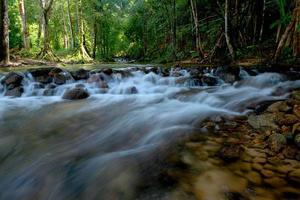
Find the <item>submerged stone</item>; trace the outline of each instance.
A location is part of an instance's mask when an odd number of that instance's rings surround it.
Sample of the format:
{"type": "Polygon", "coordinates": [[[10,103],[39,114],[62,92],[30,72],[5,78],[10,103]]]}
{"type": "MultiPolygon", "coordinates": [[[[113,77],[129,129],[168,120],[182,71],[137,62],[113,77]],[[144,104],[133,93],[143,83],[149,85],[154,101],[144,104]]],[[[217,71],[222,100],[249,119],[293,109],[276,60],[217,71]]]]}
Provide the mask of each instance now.
{"type": "Polygon", "coordinates": [[[85,99],[89,97],[89,94],[86,89],[82,88],[75,88],[68,90],[64,93],[63,98],[64,99],[70,100],[74,100],[85,99]]]}

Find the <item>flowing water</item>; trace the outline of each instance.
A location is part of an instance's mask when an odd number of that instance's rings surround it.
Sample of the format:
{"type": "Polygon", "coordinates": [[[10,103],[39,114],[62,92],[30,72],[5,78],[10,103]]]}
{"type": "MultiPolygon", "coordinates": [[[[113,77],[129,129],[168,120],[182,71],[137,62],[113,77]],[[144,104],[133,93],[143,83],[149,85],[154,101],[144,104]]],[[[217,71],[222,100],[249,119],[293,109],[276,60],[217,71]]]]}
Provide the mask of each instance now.
{"type": "MultiPolygon", "coordinates": [[[[5,97],[1,92],[0,97],[0,199],[12,200],[17,199],[47,199],[51,200],[68,199],[134,199],[138,196],[143,197],[139,192],[140,187],[151,186],[151,181],[155,181],[158,173],[160,158],[169,145],[179,140],[181,136],[194,132],[197,127],[193,125],[208,118],[215,118],[219,116],[231,116],[247,114],[250,105],[265,101],[285,98],[290,89],[300,87],[300,81],[288,81],[281,75],[274,73],[266,73],[255,76],[249,76],[245,71],[241,73],[242,80],[232,85],[219,80],[219,85],[213,87],[199,86],[189,79],[190,75],[186,70],[180,71],[181,77],[165,77],[152,73],[146,74],[139,70],[130,70],[129,75],[123,77],[121,73],[115,73],[111,76],[104,76],[109,88],[105,92],[93,84],[89,84],[84,81],[75,81],[71,79],[67,83],[56,88],[54,96],[48,97],[42,96],[44,89],[37,89],[31,76],[27,73],[24,81],[25,91],[21,98],[13,98],[5,97]],[[76,101],[63,100],[62,95],[67,89],[83,83],[91,95],[88,99],[76,101]]],[[[157,188],[157,192],[162,197],[168,196],[167,190],[157,188]]]]}

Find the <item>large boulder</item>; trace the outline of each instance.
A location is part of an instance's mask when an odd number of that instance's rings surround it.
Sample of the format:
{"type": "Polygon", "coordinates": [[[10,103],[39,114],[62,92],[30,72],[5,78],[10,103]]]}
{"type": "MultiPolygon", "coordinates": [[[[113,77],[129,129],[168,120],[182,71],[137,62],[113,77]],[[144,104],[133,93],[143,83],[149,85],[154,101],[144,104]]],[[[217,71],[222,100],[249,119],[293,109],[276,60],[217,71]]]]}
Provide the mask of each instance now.
{"type": "Polygon", "coordinates": [[[217,68],[217,69],[215,73],[215,77],[216,76],[223,80],[224,82],[229,83],[233,83],[239,80],[240,80],[240,69],[237,67],[232,67],[226,66],[228,67],[221,67],[217,68]]]}
{"type": "Polygon", "coordinates": [[[80,69],[76,71],[71,73],[74,79],[77,80],[85,80],[89,78],[89,71],[88,71],[84,69],[80,69]]]}
{"type": "Polygon", "coordinates": [[[35,81],[43,84],[48,84],[52,82],[53,81],[52,77],[49,76],[50,71],[54,68],[40,68],[38,69],[33,69],[29,70],[30,75],[31,74],[35,81]]]}
{"type": "Polygon", "coordinates": [[[269,138],[267,142],[269,147],[273,152],[277,153],[286,146],[287,142],[286,137],[284,135],[275,133],[276,134],[272,134],[269,138]]]}
{"type": "Polygon", "coordinates": [[[20,87],[11,88],[11,89],[6,91],[4,95],[6,96],[15,97],[21,97],[24,91],[23,87],[19,86],[20,87]]]}
{"type": "Polygon", "coordinates": [[[17,87],[20,86],[24,78],[21,74],[13,72],[8,73],[1,81],[1,85],[2,84],[6,86],[13,85],[17,87]]]}
{"type": "Polygon", "coordinates": [[[86,89],[82,88],[72,88],[74,89],[70,89],[65,92],[63,96],[63,99],[72,100],[74,100],[85,99],[89,97],[89,94],[86,89]]]}

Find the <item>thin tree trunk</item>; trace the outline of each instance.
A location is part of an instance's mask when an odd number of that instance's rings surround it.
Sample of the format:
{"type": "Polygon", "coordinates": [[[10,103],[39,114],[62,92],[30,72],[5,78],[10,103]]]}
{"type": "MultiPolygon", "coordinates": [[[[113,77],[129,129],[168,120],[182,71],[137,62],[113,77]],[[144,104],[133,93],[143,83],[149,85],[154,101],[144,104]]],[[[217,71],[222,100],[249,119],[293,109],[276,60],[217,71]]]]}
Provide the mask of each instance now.
{"type": "Polygon", "coordinates": [[[68,12],[69,30],[70,28],[70,45],[71,49],[74,49],[75,45],[74,33],[73,29],[73,25],[71,13],[70,2],[70,0],[67,0],[68,12]]]}
{"type": "Polygon", "coordinates": [[[67,28],[65,18],[64,12],[64,8],[62,6],[62,15],[63,21],[64,35],[64,48],[67,49],[69,48],[69,40],[67,28]]]}
{"type": "Polygon", "coordinates": [[[23,44],[25,49],[29,49],[30,47],[30,41],[28,27],[27,28],[26,12],[25,7],[24,0],[19,0],[19,11],[21,19],[22,30],[23,40],[23,44]]]}
{"type": "Polygon", "coordinates": [[[196,46],[197,52],[198,52],[200,57],[203,58],[204,56],[204,55],[201,42],[201,36],[199,32],[199,23],[197,7],[196,2],[193,1],[195,0],[190,0],[191,7],[192,11],[194,24],[195,32],[196,42],[196,46]]]}
{"type": "Polygon", "coordinates": [[[98,30],[96,18],[95,17],[94,26],[94,35],[93,50],[93,59],[97,58],[96,57],[97,49],[97,40],[98,30]]]}
{"type": "Polygon", "coordinates": [[[279,43],[274,56],[274,61],[277,62],[281,54],[282,50],[283,49],[290,34],[293,30],[295,22],[296,21],[294,21],[290,23],[286,29],[279,43]]]}
{"type": "Polygon", "coordinates": [[[43,37],[44,35],[43,42],[43,47],[41,50],[41,51],[38,56],[40,59],[53,60],[58,60],[58,59],[54,54],[52,51],[50,44],[49,27],[49,17],[54,0],[40,0],[40,5],[42,12],[43,31],[43,37]]]}
{"type": "Polygon", "coordinates": [[[176,9],[176,0],[173,0],[173,14],[172,33],[173,55],[173,61],[176,61],[177,57],[176,55],[177,53],[177,32],[176,34],[177,30],[177,24],[176,9]]]}
{"type": "Polygon", "coordinates": [[[79,6],[78,4],[79,9],[78,11],[79,13],[78,17],[79,23],[79,27],[80,25],[79,29],[80,31],[79,30],[80,36],[80,52],[82,60],[91,60],[91,58],[87,50],[85,42],[85,38],[84,23],[82,11],[82,0],[79,0],[79,6]]]}
{"type": "Polygon", "coordinates": [[[0,62],[4,62],[2,63],[6,65],[9,64],[10,60],[9,49],[9,27],[8,8],[8,1],[6,0],[0,0],[0,41],[1,39],[0,46],[0,62]]]}
{"type": "Polygon", "coordinates": [[[225,22],[225,36],[227,45],[230,55],[233,61],[234,59],[235,61],[235,54],[231,41],[229,29],[229,4],[228,0],[225,0],[225,12],[224,16],[225,22]]]}
{"type": "Polygon", "coordinates": [[[261,25],[259,37],[259,42],[263,41],[262,40],[264,28],[265,21],[265,17],[266,5],[266,0],[263,0],[263,7],[262,14],[261,18],[262,16],[261,21],[261,25]]]}
{"type": "Polygon", "coordinates": [[[297,0],[295,9],[293,15],[295,22],[295,29],[293,37],[293,51],[294,57],[299,58],[300,58],[300,30],[296,30],[300,28],[300,0],[297,0]]]}

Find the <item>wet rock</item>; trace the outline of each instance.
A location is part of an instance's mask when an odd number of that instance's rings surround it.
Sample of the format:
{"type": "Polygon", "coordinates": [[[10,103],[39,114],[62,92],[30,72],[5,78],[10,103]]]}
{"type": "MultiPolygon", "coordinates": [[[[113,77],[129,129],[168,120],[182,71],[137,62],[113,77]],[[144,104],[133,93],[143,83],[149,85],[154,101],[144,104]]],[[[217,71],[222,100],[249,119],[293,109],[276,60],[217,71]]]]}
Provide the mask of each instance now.
{"type": "Polygon", "coordinates": [[[263,114],[261,115],[253,115],[249,116],[248,121],[248,122],[253,128],[258,129],[268,128],[277,129],[278,127],[275,123],[275,115],[271,114],[263,114]]]}
{"type": "Polygon", "coordinates": [[[89,93],[83,88],[74,88],[69,90],[68,90],[64,93],[63,98],[64,99],[70,100],[74,100],[85,99],[89,97],[89,93]]]}
{"type": "Polygon", "coordinates": [[[277,102],[269,106],[267,110],[269,112],[287,112],[291,111],[292,108],[289,106],[288,106],[286,102],[282,101],[278,102],[277,102]]]}
{"type": "Polygon", "coordinates": [[[289,174],[289,178],[290,178],[295,181],[299,183],[300,183],[300,169],[298,169],[291,171],[289,174]]]}
{"type": "Polygon", "coordinates": [[[296,100],[300,101],[300,91],[293,91],[291,95],[291,98],[296,100]]]}
{"type": "Polygon", "coordinates": [[[40,77],[49,76],[50,71],[54,68],[39,68],[37,69],[29,69],[28,72],[33,76],[31,77],[37,78],[35,77],[40,77]]]}
{"type": "Polygon", "coordinates": [[[20,86],[24,78],[22,75],[14,72],[11,72],[5,76],[1,81],[1,85],[2,84],[6,86],[12,85],[16,87],[20,86]]]}
{"type": "Polygon", "coordinates": [[[263,170],[263,166],[261,164],[257,163],[253,163],[252,166],[252,168],[258,171],[259,171],[263,170]]]}
{"type": "Polygon", "coordinates": [[[107,69],[103,69],[102,72],[106,75],[111,76],[113,74],[113,70],[110,68],[105,68],[107,69]]]}
{"type": "Polygon", "coordinates": [[[87,83],[91,84],[96,83],[102,81],[104,81],[104,78],[100,75],[102,74],[92,74],[88,80],[87,79],[87,83]]]}
{"type": "Polygon", "coordinates": [[[204,75],[201,79],[203,85],[212,86],[216,86],[218,83],[218,79],[214,77],[210,76],[204,75]]]}
{"type": "Polygon", "coordinates": [[[77,80],[85,80],[89,78],[89,71],[88,71],[84,69],[78,69],[80,70],[71,73],[74,79],[77,80]]]}
{"type": "Polygon", "coordinates": [[[54,74],[53,82],[58,85],[61,85],[65,84],[68,78],[62,74],[56,74],[55,76],[54,74]]]}
{"type": "Polygon", "coordinates": [[[264,181],[265,183],[275,188],[280,187],[282,187],[286,185],[287,183],[284,179],[277,177],[272,177],[274,178],[270,178],[264,179],[264,181]]]}
{"type": "Polygon", "coordinates": [[[294,159],[296,156],[298,151],[296,147],[294,146],[286,146],[288,147],[284,148],[283,152],[282,152],[285,157],[286,158],[290,159],[294,159]]]}
{"type": "Polygon", "coordinates": [[[270,149],[274,152],[278,152],[283,148],[286,146],[287,142],[287,141],[284,135],[275,133],[276,134],[271,135],[268,140],[267,142],[270,149]]]}
{"type": "Polygon", "coordinates": [[[290,114],[285,114],[283,115],[278,115],[276,116],[276,120],[277,124],[281,126],[284,125],[288,125],[286,126],[292,125],[298,122],[300,120],[297,117],[297,116],[290,114]]]}
{"type": "Polygon", "coordinates": [[[6,91],[4,95],[6,96],[15,97],[21,97],[24,91],[24,88],[20,86],[21,87],[16,87],[6,91]]]}
{"type": "Polygon", "coordinates": [[[228,67],[221,67],[217,68],[216,73],[215,71],[215,76],[216,76],[222,79],[224,82],[229,83],[233,83],[239,80],[240,80],[240,75],[239,77],[240,72],[240,69],[236,67],[232,67],[226,66],[228,67]]]}
{"type": "Polygon", "coordinates": [[[262,181],[262,178],[260,174],[256,172],[252,171],[253,172],[250,172],[247,174],[245,176],[250,183],[257,185],[261,185],[262,181]]]}
{"type": "Polygon", "coordinates": [[[300,106],[299,105],[295,105],[293,109],[293,113],[299,118],[300,118],[300,106]]]}
{"type": "Polygon", "coordinates": [[[274,172],[270,170],[266,169],[263,169],[261,172],[261,174],[265,177],[270,178],[274,176],[274,172]]]}
{"type": "Polygon", "coordinates": [[[138,92],[137,88],[134,86],[127,88],[125,92],[127,94],[137,94],[138,92]]]}
{"type": "Polygon", "coordinates": [[[229,145],[231,146],[226,146],[221,149],[219,153],[219,157],[223,160],[229,162],[237,160],[241,157],[241,155],[243,152],[243,148],[239,145],[229,145]]]}
{"type": "Polygon", "coordinates": [[[300,148],[300,134],[297,134],[295,137],[294,141],[296,145],[300,148]]]}
{"type": "Polygon", "coordinates": [[[109,87],[106,81],[99,81],[97,84],[97,86],[101,89],[107,90],[109,87]]]}
{"type": "Polygon", "coordinates": [[[258,163],[263,164],[267,162],[266,158],[258,157],[254,158],[253,161],[254,163],[258,163]]]}
{"type": "Polygon", "coordinates": [[[48,84],[52,82],[53,81],[52,77],[48,76],[38,76],[40,77],[35,77],[35,81],[43,84],[48,84]]]}
{"type": "Polygon", "coordinates": [[[53,89],[45,89],[43,93],[43,96],[54,96],[55,94],[55,90],[53,89]]]}
{"type": "Polygon", "coordinates": [[[59,68],[52,68],[48,74],[49,76],[54,77],[56,75],[61,73],[62,71],[63,73],[63,70],[59,68]]]}

